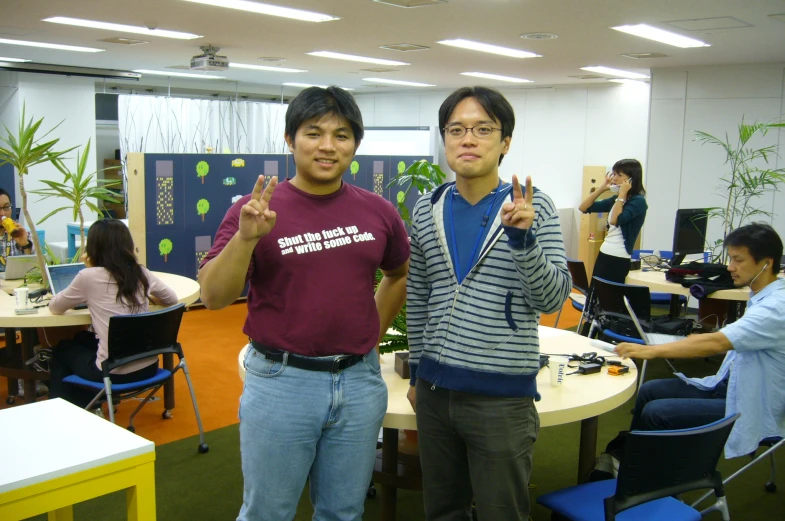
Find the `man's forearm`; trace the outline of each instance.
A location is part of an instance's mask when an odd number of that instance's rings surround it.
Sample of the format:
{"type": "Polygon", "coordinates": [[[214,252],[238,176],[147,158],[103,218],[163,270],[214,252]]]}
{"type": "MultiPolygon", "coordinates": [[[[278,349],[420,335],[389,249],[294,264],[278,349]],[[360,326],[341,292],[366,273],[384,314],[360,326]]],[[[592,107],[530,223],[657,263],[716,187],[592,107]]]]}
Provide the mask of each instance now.
{"type": "Polygon", "coordinates": [[[216,257],[211,260],[199,271],[198,278],[201,289],[201,302],[209,309],[220,309],[231,304],[240,296],[245,285],[246,276],[254,249],[258,241],[243,241],[237,232],[226,246],[216,257]]]}
{"type": "Polygon", "coordinates": [[[380,330],[377,345],[379,344],[392,323],[395,317],[400,311],[406,299],[406,290],[407,276],[404,274],[399,276],[384,276],[377,289],[375,296],[375,300],[380,322],[380,330]]]}
{"type": "Polygon", "coordinates": [[[650,346],[655,352],[657,358],[697,358],[727,353],[733,346],[725,335],[720,332],[714,333],[692,335],[683,340],[676,342],[654,346],[650,346]]]}

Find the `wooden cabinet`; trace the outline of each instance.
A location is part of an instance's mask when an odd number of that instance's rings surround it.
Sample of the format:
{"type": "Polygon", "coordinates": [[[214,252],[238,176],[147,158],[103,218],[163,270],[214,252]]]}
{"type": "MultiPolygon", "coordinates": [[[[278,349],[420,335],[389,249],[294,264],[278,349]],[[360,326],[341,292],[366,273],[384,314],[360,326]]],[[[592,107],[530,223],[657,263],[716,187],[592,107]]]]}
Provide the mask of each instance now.
{"type": "Polygon", "coordinates": [[[122,167],[122,161],[114,159],[104,159],[104,171],[99,173],[99,178],[109,180],[120,181],[120,184],[108,188],[116,192],[121,202],[115,203],[104,203],[104,208],[112,213],[113,217],[120,219],[126,218],[125,199],[122,182],[123,178],[122,167]]]}

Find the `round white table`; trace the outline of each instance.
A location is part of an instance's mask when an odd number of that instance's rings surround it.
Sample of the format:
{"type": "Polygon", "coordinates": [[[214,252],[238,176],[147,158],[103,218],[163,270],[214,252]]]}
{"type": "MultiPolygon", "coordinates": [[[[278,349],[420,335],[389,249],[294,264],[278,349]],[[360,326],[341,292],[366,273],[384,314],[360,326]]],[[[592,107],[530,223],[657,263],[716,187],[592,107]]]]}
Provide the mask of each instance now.
{"type": "MultiPolygon", "coordinates": [[[[22,285],[22,280],[2,281],[0,295],[0,328],[6,328],[6,338],[7,352],[16,350],[15,330],[51,327],[88,325],[92,322],[88,309],[70,310],[61,315],[53,315],[46,305],[37,309],[37,314],[17,315],[15,311],[15,299],[11,294],[13,289],[22,285]]],[[[9,379],[8,390],[9,397],[16,395],[16,387],[10,384],[13,379],[22,379],[25,383],[25,397],[35,396],[35,380],[48,379],[48,374],[28,369],[24,366],[24,361],[33,357],[32,334],[22,334],[21,358],[8,360],[0,360],[0,376],[5,376],[9,379]]],[[[152,272],[164,283],[175,291],[179,302],[187,306],[199,300],[200,290],[198,282],[187,277],[161,272],[152,272]]],[[[164,400],[166,409],[174,409],[174,383],[171,379],[164,386],[164,400]]],[[[163,361],[164,367],[171,370],[174,366],[172,355],[165,355],[163,361]]],[[[150,310],[162,309],[162,307],[150,305],[150,310]]]]}
{"type": "MultiPolygon", "coordinates": [[[[549,371],[545,369],[541,370],[537,378],[537,386],[542,398],[536,404],[542,427],[558,425],[580,421],[581,429],[578,465],[578,481],[585,479],[595,464],[598,421],[598,416],[623,404],[635,393],[637,381],[637,368],[629,359],[623,363],[630,368],[629,372],[620,376],[608,376],[606,366],[598,373],[590,375],[569,375],[561,387],[551,387],[549,371]]],[[[394,354],[384,354],[382,358],[382,376],[388,388],[388,407],[383,422],[383,439],[381,465],[377,465],[374,478],[382,487],[381,520],[395,520],[397,493],[397,488],[416,488],[405,485],[415,482],[404,467],[398,459],[399,429],[417,430],[416,416],[406,397],[410,380],[401,378],[394,370],[394,354]]],[[[568,331],[539,326],[540,350],[542,354],[559,355],[581,354],[594,351],[601,355],[610,354],[592,347],[587,338],[568,331]]],[[[241,379],[245,378],[244,361],[247,345],[238,355],[238,368],[241,379]]]]}

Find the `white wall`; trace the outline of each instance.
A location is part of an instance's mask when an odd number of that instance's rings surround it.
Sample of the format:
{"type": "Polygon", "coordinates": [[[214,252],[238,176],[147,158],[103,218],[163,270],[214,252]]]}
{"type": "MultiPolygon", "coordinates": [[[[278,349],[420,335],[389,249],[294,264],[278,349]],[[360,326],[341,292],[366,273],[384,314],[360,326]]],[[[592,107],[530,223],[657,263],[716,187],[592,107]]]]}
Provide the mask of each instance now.
{"type": "MultiPolygon", "coordinates": [[[[0,120],[13,130],[17,128],[21,107],[25,105],[27,118],[45,118],[41,128],[44,132],[61,123],[50,135],[47,139],[60,138],[55,148],[61,150],[86,144],[88,138],[95,144],[95,88],[93,79],[39,74],[19,73],[0,78],[0,85],[11,85],[0,89],[0,120]],[[14,92],[9,103],[3,104],[3,93],[14,92]]],[[[46,187],[39,180],[44,179],[62,180],[62,174],[50,164],[33,166],[25,180],[25,186],[28,191],[46,187]]],[[[48,242],[66,240],[66,223],[72,220],[72,213],[65,212],[53,217],[37,228],[45,229],[48,242]]],[[[37,195],[28,195],[28,210],[36,223],[53,209],[68,205],[60,200],[53,199],[39,202],[37,195]]],[[[66,161],[67,166],[75,170],[75,150],[66,161]]],[[[92,148],[87,165],[95,165],[95,147],[92,148]]],[[[85,219],[93,219],[95,214],[88,214],[85,219]]]]}
{"type": "MultiPolygon", "coordinates": [[[[611,167],[615,161],[624,158],[635,158],[646,164],[646,136],[648,127],[649,89],[647,85],[609,84],[576,87],[568,86],[543,89],[499,89],[515,109],[516,125],[510,149],[500,168],[500,177],[509,181],[514,173],[521,178],[531,174],[533,184],[547,193],[559,208],[577,208],[580,202],[583,167],[589,165],[611,167]]],[[[438,108],[451,91],[430,91],[417,93],[355,95],[366,126],[438,126],[438,108]]],[[[562,222],[565,232],[578,228],[579,212],[571,212],[573,222],[562,222]]],[[[443,148],[439,142],[437,160],[445,171],[450,172],[443,154],[443,148]]],[[[566,246],[577,255],[577,233],[571,233],[573,240],[566,246]]]]}
{"type": "MultiPolygon", "coordinates": [[[[648,147],[648,189],[649,215],[644,226],[643,247],[651,249],[671,249],[675,211],[679,208],[698,208],[724,205],[725,196],[715,190],[721,177],[729,171],[724,163],[725,153],[717,146],[703,145],[695,139],[694,130],[701,130],[718,137],[728,136],[733,144],[738,137],[737,128],[743,117],[746,123],[773,120],[785,112],[785,63],[733,66],[656,69],[652,71],[651,112],[648,147]]],[[[785,192],[760,198],[760,208],[775,214],[770,224],[785,238],[785,192]]],[[[781,153],[785,153],[785,131],[781,130],[749,143],[755,148],[779,143],[781,153]]],[[[721,237],[719,225],[710,222],[708,234],[710,240],[721,237]]],[[[772,168],[785,168],[785,159],[774,157],[768,165],[772,168]]]]}

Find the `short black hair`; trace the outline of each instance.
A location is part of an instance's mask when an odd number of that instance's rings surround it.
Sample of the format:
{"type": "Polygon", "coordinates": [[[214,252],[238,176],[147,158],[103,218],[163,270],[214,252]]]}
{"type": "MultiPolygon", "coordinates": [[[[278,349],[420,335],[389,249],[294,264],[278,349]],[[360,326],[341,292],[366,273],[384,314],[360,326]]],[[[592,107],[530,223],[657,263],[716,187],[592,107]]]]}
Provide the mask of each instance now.
{"type": "Polygon", "coordinates": [[[630,177],[632,186],[627,196],[630,197],[640,194],[641,195],[645,195],[645,190],[643,186],[642,171],[642,165],[637,159],[622,159],[613,164],[612,172],[622,173],[630,177]]]}
{"type": "Polygon", "coordinates": [[[294,142],[296,132],[306,121],[329,114],[333,114],[344,117],[349,123],[353,132],[356,146],[358,147],[364,135],[364,130],[361,112],[352,95],[345,90],[335,86],[330,86],[326,88],[316,87],[310,87],[304,90],[291,101],[287,109],[285,117],[285,134],[294,142]]]}
{"type": "MultiPolygon", "coordinates": [[[[439,110],[439,126],[443,143],[445,135],[445,128],[457,105],[467,98],[474,98],[491,118],[499,122],[501,126],[501,140],[512,136],[515,125],[515,117],[513,108],[507,99],[498,91],[489,87],[476,86],[461,88],[453,92],[442,104],[439,110]]],[[[504,154],[499,157],[499,164],[501,164],[504,154]]]]}
{"type": "Polygon", "coordinates": [[[0,189],[0,196],[4,195],[8,197],[10,202],[11,198],[11,197],[9,193],[5,190],[1,188],[0,189]]]}
{"type": "Polygon", "coordinates": [[[780,264],[783,253],[783,244],[781,238],[777,233],[769,224],[761,222],[757,222],[734,229],[728,234],[724,242],[725,247],[746,247],[749,251],[756,263],[764,259],[769,258],[773,259],[771,268],[773,274],[778,274],[780,270],[780,264]]]}

